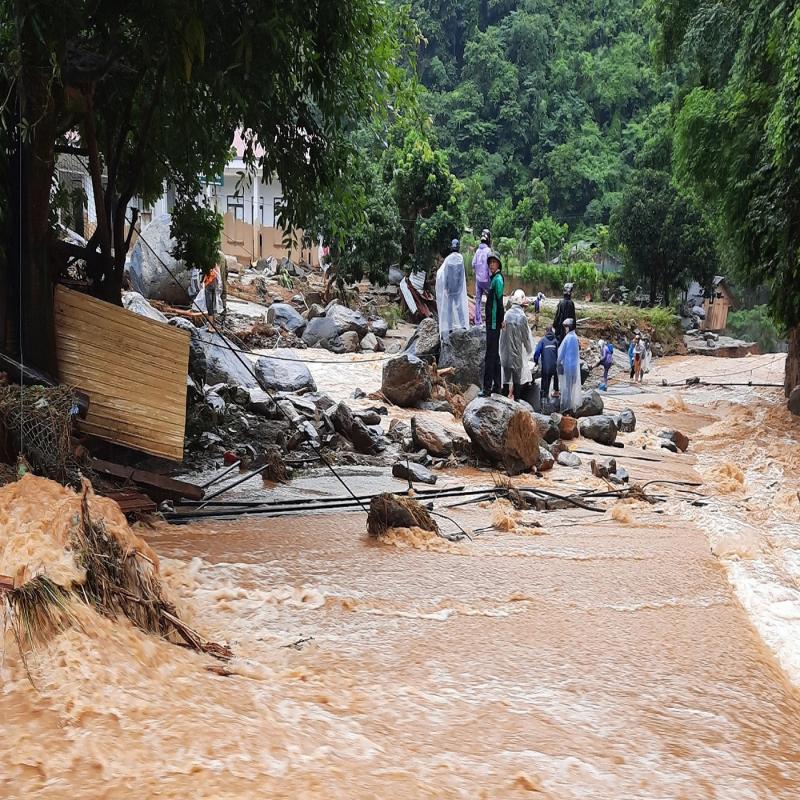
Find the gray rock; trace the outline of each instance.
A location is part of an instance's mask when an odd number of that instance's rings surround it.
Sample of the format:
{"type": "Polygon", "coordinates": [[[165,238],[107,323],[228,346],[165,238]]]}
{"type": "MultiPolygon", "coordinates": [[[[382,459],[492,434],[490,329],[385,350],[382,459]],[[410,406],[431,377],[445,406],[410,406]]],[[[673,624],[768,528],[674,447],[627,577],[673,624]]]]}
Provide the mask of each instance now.
{"type": "Polygon", "coordinates": [[[274,303],[269,307],[268,314],[273,324],[282,327],[298,336],[302,336],[306,326],[306,321],[294,307],[286,303],[274,303]]]}
{"type": "Polygon", "coordinates": [[[308,395],[288,395],[286,398],[293,406],[297,413],[308,419],[313,420],[317,418],[319,414],[318,404],[314,398],[308,395]]]}
{"type": "Polygon", "coordinates": [[[557,460],[558,464],[568,467],[576,468],[581,466],[582,462],[580,458],[577,454],[567,451],[563,451],[558,454],[557,460]]]}
{"type": "Polygon", "coordinates": [[[661,448],[666,449],[674,453],[678,453],[680,452],[677,446],[673,442],[666,439],[662,439],[660,444],[661,448]]]}
{"type": "Polygon", "coordinates": [[[302,341],[309,347],[319,347],[335,353],[339,353],[344,352],[344,344],[338,332],[337,326],[333,320],[325,316],[318,316],[309,320],[302,335],[302,341]]]}
{"type": "Polygon", "coordinates": [[[260,388],[247,388],[248,400],[246,408],[253,413],[264,417],[274,418],[277,412],[276,404],[272,397],[260,388]]]}
{"type": "Polygon", "coordinates": [[[437,481],[438,477],[430,472],[427,468],[420,464],[410,461],[406,463],[402,461],[394,464],[392,468],[392,475],[397,478],[411,481],[412,482],[429,484],[434,485],[437,481]]]}
{"type": "Polygon", "coordinates": [[[333,303],[326,309],[326,316],[336,324],[339,334],[346,332],[355,332],[359,337],[363,337],[367,333],[369,328],[367,320],[360,312],[352,310],[345,306],[338,303],[333,303]]]}
{"type": "Polygon", "coordinates": [[[366,393],[361,389],[356,387],[352,394],[352,399],[361,399],[367,397],[366,393]]]}
{"type": "Polygon", "coordinates": [[[489,398],[477,397],[466,407],[463,417],[463,425],[476,450],[491,461],[503,464],[508,474],[513,475],[535,468],[540,462],[539,438],[536,428],[536,422],[528,411],[507,398],[495,396],[489,398]]]}
{"type": "Polygon", "coordinates": [[[800,384],[790,392],[787,404],[789,411],[796,416],[800,416],[800,384]]]}
{"type": "Polygon", "coordinates": [[[550,471],[554,467],[555,460],[551,452],[544,447],[540,449],[540,456],[537,467],[540,472],[550,471]]]}
{"type": "Polygon", "coordinates": [[[381,338],[386,336],[388,332],[388,324],[385,320],[381,319],[377,319],[372,321],[371,326],[371,330],[374,335],[381,338]]]}
{"type": "Polygon", "coordinates": [[[415,447],[419,449],[425,449],[430,454],[437,457],[445,458],[451,455],[453,451],[453,435],[441,425],[431,420],[414,416],[411,420],[412,441],[415,447]]]}
{"type": "Polygon", "coordinates": [[[447,400],[431,400],[422,402],[418,405],[420,409],[440,412],[445,412],[452,413],[452,406],[447,400]]]}
{"type": "Polygon", "coordinates": [[[630,409],[625,409],[615,417],[615,422],[619,431],[622,432],[634,432],[636,425],[636,418],[634,412],[630,409]]]}
{"type": "Polygon", "coordinates": [[[206,382],[211,385],[220,383],[255,388],[259,385],[251,370],[255,371],[251,361],[236,345],[218,334],[207,331],[198,331],[197,336],[203,347],[207,366],[206,375],[206,382]]]}
{"type": "Polygon", "coordinates": [[[378,340],[376,336],[373,332],[369,332],[361,339],[360,346],[361,350],[369,352],[372,352],[376,350],[378,346],[378,340]]]}
{"type": "Polygon", "coordinates": [[[479,386],[475,384],[471,384],[462,394],[462,396],[466,404],[468,404],[479,395],[481,390],[479,386]]]}
{"type": "Polygon", "coordinates": [[[396,266],[390,266],[388,272],[388,284],[392,286],[398,286],[402,282],[404,275],[403,270],[396,266]]]}
{"type": "Polygon", "coordinates": [[[205,402],[212,414],[218,424],[224,423],[225,414],[227,406],[225,401],[221,395],[215,391],[210,390],[205,395],[205,402]]]}
{"type": "Polygon", "coordinates": [[[325,312],[323,307],[320,305],[315,303],[310,305],[305,314],[306,319],[310,321],[311,320],[320,317],[324,316],[325,312]]]}
{"type": "Polygon", "coordinates": [[[202,386],[206,381],[207,375],[207,362],[205,348],[198,329],[192,323],[185,319],[180,317],[173,317],[168,323],[174,327],[184,330],[190,334],[189,358],[188,371],[189,375],[202,386]]]}
{"type": "Polygon", "coordinates": [[[255,365],[255,371],[260,387],[266,391],[283,391],[294,392],[306,389],[316,392],[316,385],[308,368],[304,363],[297,361],[294,351],[286,349],[279,349],[274,352],[277,357],[267,356],[259,358],[255,365]]]}
{"type": "Polygon", "coordinates": [[[690,441],[686,435],[677,430],[664,430],[659,433],[660,438],[664,439],[672,443],[682,452],[684,452],[688,449],[690,441]]]}
{"type": "Polygon", "coordinates": [[[427,360],[433,360],[438,358],[440,353],[440,339],[437,321],[432,318],[426,318],[420,322],[414,335],[409,342],[409,352],[413,352],[418,357],[427,360]]]}
{"type": "Polygon", "coordinates": [[[175,259],[171,253],[176,244],[170,233],[171,217],[167,213],[157,217],[144,227],[132,250],[129,272],[132,288],[145,298],[162,300],[174,305],[188,305],[193,299],[188,297],[189,273],[183,262],[175,259]]]}
{"type": "Polygon", "coordinates": [[[407,440],[410,444],[412,439],[410,426],[406,423],[395,418],[391,420],[389,425],[388,438],[396,443],[401,444],[407,440]]]}
{"type": "Polygon", "coordinates": [[[552,415],[550,416],[538,413],[533,413],[534,420],[536,422],[540,437],[549,444],[555,442],[559,437],[559,425],[560,415],[552,415]]]}
{"type": "Polygon", "coordinates": [[[602,397],[599,392],[594,389],[589,392],[583,394],[582,401],[574,413],[575,418],[580,418],[599,415],[603,413],[604,407],[604,403],[602,397]]]}
{"type": "Polygon", "coordinates": [[[383,367],[382,378],[382,392],[390,402],[400,406],[413,407],[430,398],[431,392],[431,382],[429,373],[425,363],[415,356],[403,354],[386,362],[383,367]]]}
{"type": "Polygon", "coordinates": [[[589,366],[584,360],[580,360],[580,366],[581,386],[585,383],[591,373],[589,366]]]}
{"type": "Polygon", "coordinates": [[[602,444],[611,445],[615,442],[617,434],[617,429],[613,418],[609,415],[598,415],[582,418],[579,422],[579,428],[581,436],[591,439],[602,444]]]}
{"type": "Polygon", "coordinates": [[[372,454],[377,452],[379,448],[379,435],[373,431],[360,419],[354,416],[350,408],[345,404],[340,402],[331,413],[331,420],[336,431],[353,443],[356,451],[366,454],[372,454]]]}
{"type": "Polygon", "coordinates": [[[371,426],[380,425],[382,421],[381,416],[378,412],[372,409],[357,411],[353,412],[354,416],[362,420],[366,425],[371,426]]]}
{"type": "Polygon", "coordinates": [[[122,303],[124,308],[138,315],[164,323],[168,321],[166,316],[161,312],[151,306],[149,302],[139,293],[134,291],[127,291],[122,293],[122,303]]]}
{"type": "Polygon", "coordinates": [[[359,334],[353,331],[346,331],[341,333],[339,337],[342,343],[343,351],[352,353],[360,351],[360,345],[359,334]]]}
{"type": "Polygon", "coordinates": [[[465,388],[473,384],[482,385],[486,345],[486,333],[481,327],[473,327],[467,330],[457,330],[452,332],[447,343],[442,342],[440,357],[438,362],[439,368],[452,368],[452,373],[448,376],[450,382],[465,388]]]}

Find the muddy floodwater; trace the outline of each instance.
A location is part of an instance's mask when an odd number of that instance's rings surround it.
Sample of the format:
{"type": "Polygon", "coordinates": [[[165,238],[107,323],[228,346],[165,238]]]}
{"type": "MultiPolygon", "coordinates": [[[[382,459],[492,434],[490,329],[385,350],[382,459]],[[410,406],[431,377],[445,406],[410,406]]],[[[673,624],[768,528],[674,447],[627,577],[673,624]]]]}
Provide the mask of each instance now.
{"type": "MultiPolygon", "coordinates": [[[[616,455],[635,481],[682,480],[702,486],[661,485],[662,503],[618,502],[601,515],[577,509],[514,515],[507,509],[477,504],[440,509],[474,536],[457,544],[413,531],[400,531],[381,544],[367,539],[363,513],[314,514],[138,530],[161,558],[161,571],[182,615],[208,638],[229,643],[236,655],[224,676],[213,670],[220,663],[89,613],[83,630],[70,629],[40,648],[29,661],[30,677],[8,641],[0,669],[0,796],[4,798],[608,798],[758,800],[800,797],[800,427],[777,389],[660,386],[697,375],[709,381],[778,381],[783,357],[664,359],[635,394],[623,378],[613,382],[605,403],[611,411],[634,408],[639,424],[616,455]],[[687,455],[661,452],[654,435],[666,427],[681,429],[692,441],[687,455]]],[[[340,363],[311,365],[320,388],[343,400],[356,385],[369,392],[378,386],[381,363],[373,357],[343,357],[340,363]]],[[[322,472],[303,476],[285,488],[243,487],[239,496],[341,496],[342,488],[322,472]]],[[[347,467],[341,474],[359,494],[403,486],[378,469],[347,467]]],[[[588,471],[581,469],[556,468],[537,484],[558,490],[602,485],[588,471]]],[[[488,486],[492,477],[475,469],[443,473],[439,485],[488,486]]],[[[448,414],[434,414],[443,424],[459,427],[448,414]]],[[[538,479],[521,475],[520,487],[538,479]]]]}

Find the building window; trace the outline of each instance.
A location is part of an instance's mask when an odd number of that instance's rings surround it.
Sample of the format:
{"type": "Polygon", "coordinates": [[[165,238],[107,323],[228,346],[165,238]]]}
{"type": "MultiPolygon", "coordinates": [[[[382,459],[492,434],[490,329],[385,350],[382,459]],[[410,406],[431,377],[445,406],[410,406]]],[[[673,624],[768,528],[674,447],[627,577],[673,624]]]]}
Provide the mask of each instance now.
{"type": "Polygon", "coordinates": [[[234,218],[238,220],[244,221],[244,201],[242,196],[237,194],[238,195],[227,195],[227,212],[233,212],[234,218]]]}

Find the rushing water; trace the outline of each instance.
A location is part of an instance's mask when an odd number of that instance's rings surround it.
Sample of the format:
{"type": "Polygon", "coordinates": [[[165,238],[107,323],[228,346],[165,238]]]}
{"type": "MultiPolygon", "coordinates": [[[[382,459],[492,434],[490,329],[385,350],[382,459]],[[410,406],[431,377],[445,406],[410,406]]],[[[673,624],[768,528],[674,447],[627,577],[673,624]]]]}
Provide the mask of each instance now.
{"type": "MultiPolygon", "coordinates": [[[[791,682],[797,619],[791,600],[797,591],[798,506],[790,498],[798,489],[796,428],[773,395],[764,393],[755,411],[739,404],[752,390],[701,389],[678,396],[660,388],[644,395],[609,397],[609,406],[634,405],[640,422],[630,449],[668,423],[688,432],[699,455],[663,465],[629,459],[633,478],[703,475],[712,505],[692,507],[693,495],[669,492],[668,505],[621,504],[616,514],[592,515],[578,510],[522,515],[544,527],[485,532],[472,541],[451,544],[407,531],[380,545],[367,539],[362,513],[263,519],[139,531],[162,558],[161,571],[186,620],[212,639],[228,641],[236,653],[229,677],[208,670],[215,662],[89,613],[83,627],[59,635],[29,661],[34,690],[8,638],[1,673],[0,797],[82,797],[515,798],[796,798],[800,777],[800,697],[791,682]]],[[[364,492],[400,485],[372,470],[348,470],[347,481],[364,492]]],[[[495,509],[467,506],[446,511],[469,530],[487,526],[495,509]]],[[[347,397],[353,382],[369,392],[368,374],[330,375],[333,391],[347,397]]],[[[341,492],[320,474],[302,479],[294,491],[341,492]]],[[[547,482],[594,485],[585,472],[555,470],[547,482]]],[[[662,372],[671,379],[687,369],[687,361],[673,360],[662,372]]],[[[486,476],[464,471],[448,480],[486,483],[486,476]]]]}

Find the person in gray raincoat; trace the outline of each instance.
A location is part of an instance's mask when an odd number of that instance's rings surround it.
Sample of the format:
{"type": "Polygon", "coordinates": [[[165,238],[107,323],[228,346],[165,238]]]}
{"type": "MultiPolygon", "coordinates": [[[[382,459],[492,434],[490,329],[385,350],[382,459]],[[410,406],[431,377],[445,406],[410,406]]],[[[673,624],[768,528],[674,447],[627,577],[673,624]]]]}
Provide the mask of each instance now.
{"type": "Polygon", "coordinates": [[[530,361],[534,351],[534,344],[527,318],[524,311],[526,297],[523,290],[518,289],[511,296],[511,307],[504,317],[504,322],[500,335],[499,347],[504,389],[509,386],[513,389],[514,400],[520,400],[526,386],[532,382],[532,373],[530,361]]]}

